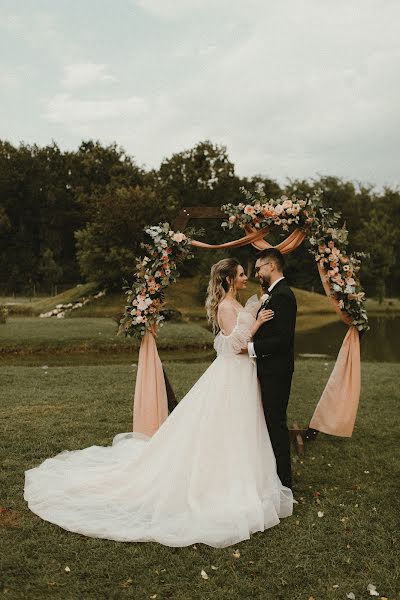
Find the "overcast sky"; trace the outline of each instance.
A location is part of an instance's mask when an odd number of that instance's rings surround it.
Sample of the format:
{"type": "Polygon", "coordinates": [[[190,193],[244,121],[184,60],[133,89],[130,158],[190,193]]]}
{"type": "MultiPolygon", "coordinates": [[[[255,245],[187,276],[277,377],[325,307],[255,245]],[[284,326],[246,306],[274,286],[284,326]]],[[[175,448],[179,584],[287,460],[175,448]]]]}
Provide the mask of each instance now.
{"type": "Polygon", "coordinates": [[[330,174],[379,185],[400,185],[400,0],[0,0],[0,138],[13,142],[48,144],[53,139],[64,149],[76,149],[83,139],[98,139],[105,143],[116,141],[144,167],[158,167],[162,159],[206,139],[225,145],[239,175],[262,174],[282,181],[287,177],[313,177],[319,174],[330,174]]]}

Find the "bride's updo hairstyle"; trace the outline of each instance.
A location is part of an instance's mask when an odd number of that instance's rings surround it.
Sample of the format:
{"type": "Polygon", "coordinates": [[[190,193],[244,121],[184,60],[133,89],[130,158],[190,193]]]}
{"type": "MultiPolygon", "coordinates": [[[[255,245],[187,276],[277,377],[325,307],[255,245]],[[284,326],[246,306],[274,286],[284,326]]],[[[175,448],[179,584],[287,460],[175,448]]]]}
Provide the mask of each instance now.
{"type": "Polygon", "coordinates": [[[219,261],[211,267],[210,278],[207,291],[207,295],[205,304],[207,313],[208,320],[212,327],[214,333],[219,330],[217,315],[218,307],[229,289],[232,286],[237,274],[237,270],[240,264],[238,260],[234,258],[227,258],[219,261]]]}

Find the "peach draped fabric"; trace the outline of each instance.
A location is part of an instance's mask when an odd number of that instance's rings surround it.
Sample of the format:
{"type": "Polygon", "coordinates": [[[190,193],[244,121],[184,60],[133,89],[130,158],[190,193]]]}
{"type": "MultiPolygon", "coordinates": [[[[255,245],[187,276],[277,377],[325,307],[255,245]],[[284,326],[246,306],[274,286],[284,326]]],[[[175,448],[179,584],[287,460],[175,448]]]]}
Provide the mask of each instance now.
{"type": "Polygon", "coordinates": [[[168,416],[168,406],[166,386],[161,361],[158,354],[155,339],[155,331],[153,332],[147,332],[143,338],[140,347],[136,382],[134,398],[133,419],[133,431],[142,433],[148,436],[152,436],[168,416]]]}
{"type": "MultiPolygon", "coordinates": [[[[277,245],[273,246],[263,239],[258,240],[251,242],[253,246],[260,250],[273,247],[280,251],[282,254],[286,254],[290,253],[299,247],[304,240],[306,236],[305,232],[300,229],[296,229],[284,240],[277,245]]],[[[250,234],[255,231],[251,226],[246,226],[245,230],[250,234]]]]}
{"type": "Polygon", "coordinates": [[[235,240],[221,244],[209,244],[196,240],[191,241],[192,245],[196,247],[208,249],[224,249],[240,247],[252,243],[253,245],[267,235],[270,227],[265,227],[259,230],[253,229],[245,236],[236,240],[235,240]]]}
{"type": "Polygon", "coordinates": [[[356,326],[350,326],[340,349],[335,365],[310,422],[310,427],[319,431],[332,435],[347,437],[352,435],[357,412],[360,393],[360,351],[359,334],[356,326]]]}
{"type": "MultiPolygon", "coordinates": [[[[354,326],[350,326],[338,355],[335,366],[316,408],[309,426],[322,432],[338,436],[349,437],[352,433],[357,412],[360,392],[360,348],[358,331],[354,326]]],[[[153,333],[148,332],[144,337],[140,349],[134,403],[134,431],[151,436],[168,416],[167,394],[161,362],[158,353],[153,333]]],[[[221,244],[209,244],[196,240],[192,240],[192,245],[199,248],[212,249],[233,248],[251,244],[259,250],[274,247],[263,239],[269,231],[269,227],[257,229],[249,225],[245,227],[246,235],[240,239],[221,244]]],[[[275,247],[285,254],[292,252],[301,245],[307,235],[300,229],[296,229],[284,240],[275,247]]],[[[329,286],[326,280],[326,271],[318,265],[319,272],[324,289],[339,316],[349,326],[352,320],[340,310],[338,303],[331,295],[329,286]]]]}
{"type": "Polygon", "coordinates": [[[326,280],[326,271],[318,264],[318,269],[325,292],[329,296],[334,308],[344,323],[348,325],[349,329],[344,339],[334,367],[310,422],[310,427],[319,431],[336,436],[351,437],[357,413],[361,387],[361,367],[359,334],[357,328],[351,324],[351,320],[349,316],[341,311],[337,302],[330,294],[329,286],[326,280]]]}

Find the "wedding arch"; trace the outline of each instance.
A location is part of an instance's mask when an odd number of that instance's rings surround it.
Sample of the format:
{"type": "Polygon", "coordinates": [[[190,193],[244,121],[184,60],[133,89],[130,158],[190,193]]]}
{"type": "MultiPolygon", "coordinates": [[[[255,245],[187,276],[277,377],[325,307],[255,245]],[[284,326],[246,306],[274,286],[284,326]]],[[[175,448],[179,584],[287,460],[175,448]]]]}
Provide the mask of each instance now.
{"type": "Polygon", "coordinates": [[[145,255],[137,259],[133,284],[126,290],[127,300],[119,331],[141,340],[134,398],[134,431],[151,437],[168,416],[168,394],[171,390],[159,357],[155,340],[158,328],[164,319],[161,313],[166,288],[179,277],[179,265],[192,258],[194,248],[213,249],[236,248],[250,244],[258,250],[273,247],[265,238],[267,234],[277,229],[288,233],[287,237],[275,247],[285,254],[292,252],[306,241],[315,260],[324,289],[338,315],[348,328],[332,372],[318,402],[309,425],[310,429],[337,436],[350,437],[353,431],[360,395],[360,351],[359,334],[369,328],[367,315],[364,306],[364,294],[357,276],[360,266],[360,255],[347,254],[348,234],[344,224],[339,226],[341,214],[322,206],[320,190],[301,198],[282,196],[277,199],[267,198],[261,184],[253,193],[241,188],[246,201],[236,205],[228,204],[219,209],[197,207],[182,209],[175,232],[167,222],[147,227],[145,231],[149,236],[149,243],[143,244],[145,255]],[[189,219],[195,217],[215,217],[217,213],[226,215],[221,227],[228,229],[239,226],[246,234],[238,239],[222,244],[209,244],[191,238],[190,232],[182,233],[189,219]]]}

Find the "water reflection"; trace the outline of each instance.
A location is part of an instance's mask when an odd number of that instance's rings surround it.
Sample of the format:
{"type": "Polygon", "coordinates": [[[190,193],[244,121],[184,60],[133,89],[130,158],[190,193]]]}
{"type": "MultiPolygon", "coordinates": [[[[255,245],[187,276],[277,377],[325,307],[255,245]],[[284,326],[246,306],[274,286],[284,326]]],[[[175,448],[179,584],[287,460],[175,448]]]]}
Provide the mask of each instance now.
{"type": "MultiPolygon", "coordinates": [[[[363,336],[361,343],[361,358],[365,361],[390,362],[400,362],[400,316],[373,316],[369,318],[371,330],[363,336]]],[[[329,355],[329,357],[336,357],[348,328],[341,322],[336,322],[329,325],[307,332],[296,334],[296,341],[295,348],[297,356],[301,354],[316,354],[329,355]]]]}

